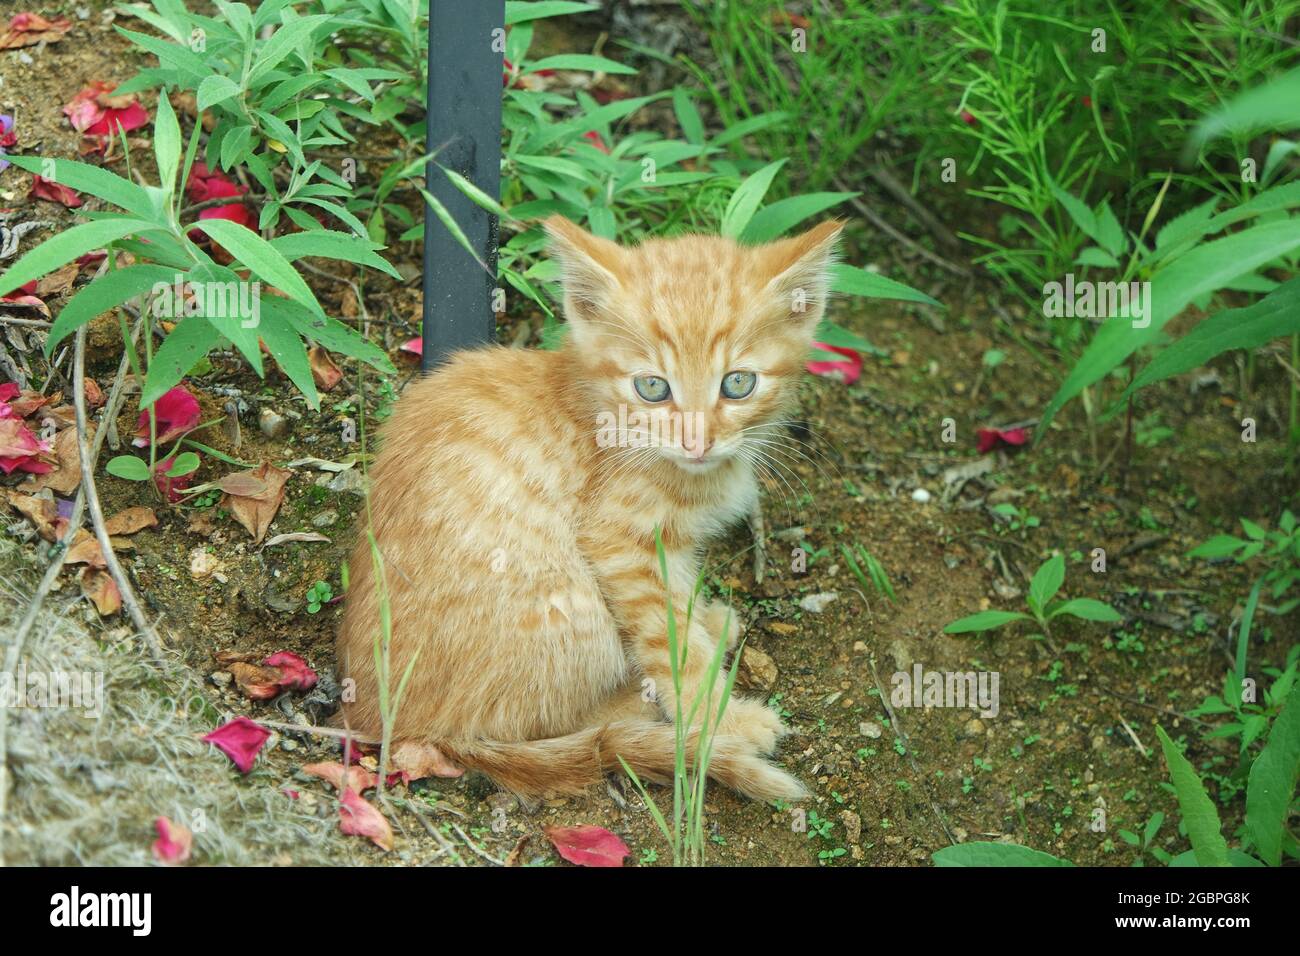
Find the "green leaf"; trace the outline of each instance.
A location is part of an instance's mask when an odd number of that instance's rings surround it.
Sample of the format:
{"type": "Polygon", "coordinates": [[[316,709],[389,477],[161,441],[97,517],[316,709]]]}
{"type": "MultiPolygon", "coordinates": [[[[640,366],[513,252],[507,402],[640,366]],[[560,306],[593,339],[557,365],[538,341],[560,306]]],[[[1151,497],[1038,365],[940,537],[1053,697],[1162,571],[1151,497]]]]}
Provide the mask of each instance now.
{"type": "Polygon", "coordinates": [[[1073,863],[1040,851],[1018,845],[976,841],[944,847],[931,855],[936,866],[945,867],[1074,867],[1073,863]]]}
{"type": "Polygon", "coordinates": [[[53,175],[45,177],[74,189],[103,199],[143,219],[155,219],[160,225],[159,211],[142,187],[101,167],[66,159],[49,159],[30,156],[7,155],[7,159],[15,166],[29,172],[41,174],[52,169],[53,175]]]}
{"type": "Polygon", "coordinates": [[[452,183],[464,194],[479,206],[494,214],[501,220],[510,221],[516,218],[496,200],[459,173],[438,164],[440,168],[452,183]]]}
{"type": "Polygon", "coordinates": [[[1247,307],[1223,311],[1203,321],[1177,341],[1161,349],[1154,359],[1143,368],[1121,395],[1106,411],[1101,420],[1107,420],[1119,411],[1135,392],[1154,383],[1207,364],[1212,358],[1231,350],[1253,350],[1275,339],[1300,332],[1300,277],[1285,283],[1259,301],[1247,307]]]}
{"type": "Polygon", "coordinates": [[[1035,445],[1047,433],[1050,422],[1066,403],[1119,365],[1140,348],[1154,340],[1168,320],[1179,313],[1197,297],[1221,288],[1227,282],[1300,246],[1300,219],[1289,219],[1260,225],[1196,247],[1173,261],[1152,278],[1145,326],[1136,327],[1132,318],[1114,317],[1107,320],[1096,333],[1090,345],[1046,407],[1035,430],[1035,445]]]}
{"type": "Polygon", "coordinates": [[[1246,91],[1215,112],[1204,118],[1194,131],[1189,141],[1189,151],[1198,148],[1206,142],[1221,135],[1259,130],[1289,130],[1300,127],[1300,68],[1270,82],[1246,91]]]}
{"type": "Polygon", "coordinates": [[[600,8],[597,4],[577,2],[570,0],[540,0],[540,2],[524,2],[524,0],[506,0],[504,25],[508,26],[532,20],[592,11],[600,8]]]}
{"type": "Polygon", "coordinates": [[[1205,867],[1228,867],[1227,848],[1217,811],[1194,768],[1158,724],[1156,730],[1177,797],[1183,822],[1199,865],[1205,867]]]}
{"type": "Polygon", "coordinates": [[[1031,580],[1027,600],[1030,607],[1037,615],[1041,616],[1048,603],[1060,589],[1064,582],[1065,570],[1064,556],[1058,552],[1039,567],[1031,580]]]}
{"type": "Polygon", "coordinates": [[[150,477],[148,465],[138,457],[131,455],[121,455],[113,458],[106,464],[106,470],[109,474],[126,480],[137,481],[147,481],[150,477]]]}
{"type": "Polygon", "coordinates": [[[201,461],[198,455],[193,452],[185,451],[175,456],[172,466],[165,473],[167,477],[181,477],[195,471],[200,467],[201,461]]]}
{"type": "Polygon", "coordinates": [[[880,275],[843,263],[837,263],[831,266],[831,291],[851,295],[873,298],[891,299],[916,302],[943,308],[943,304],[929,296],[904,284],[880,275]]]}
{"type": "Polygon", "coordinates": [[[319,25],[332,19],[327,15],[304,16],[286,23],[274,32],[261,48],[257,55],[255,63],[249,74],[248,84],[253,85],[310,37],[319,25]]]}
{"type": "Polygon", "coordinates": [[[1052,618],[1063,614],[1073,616],[1084,620],[1111,623],[1123,621],[1123,617],[1110,606],[1098,600],[1083,598],[1064,602],[1050,611],[1047,617],[1052,618]]]}
{"type": "Polygon", "coordinates": [[[386,260],[375,252],[382,247],[366,238],[334,230],[315,229],[315,230],[290,233],[272,239],[270,243],[289,263],[305,256],[313,256],[351,262],[371,267],[399,279],[401,274],[386,260]]]}
{"type": "Polygon", "coordinates": [[[1115,256],[1121,255],[1124,251],[1127,244],[1122,228],[1110,207],[1108,203],[1103,202],[1097,215],[1096,223],[1098,232],[1097,241],[1105,250],[1115,256]]]}
{"type": "Polygon", "coordinates": [[[222,246],[225,250],[238,258],[242,264],[255,274],[314,312],[323,314],[323,310],[305,282],[280,251],[254,231],[241,224],[219,219],[198,220],[193,226],[208,235],[222,246]]]}
{"type": "Polygon", "coordinates": [[[1189,557],[1208,559],[1224,558],[1231,555],[1248,542],[1230,535],[1216,535],[1196,547],[1187,553],[1189,557]]]}
{"type": "Polygon", "coordinates": [[[544,69],[589,71],[593,72],[602,71],[606,73],[628,75],[637,73],[636,69],[601,56],[582,54],[562,54],[551,56],[526,64],[520,75],[527,74],[544,69]]]}
{"type": "Polygon", "coordinates": [[[488,269],[487,264],[482,260],[459,224],[446,208],[444,204],[424,188],[419,188],[420,192],[439,220],[457,241],[484,270],[488,269]]]}
{"type": "Polygon", "coordinates": [[[180,320],[166,337],[154,355],[147,371],[145,384],[140,400],[142,405],[148,406],[181,381],[191,368],[216,345],[219,339],[219,334],[213,325],[203,316],[191,315],[180,320]]]}
{"type": "Polygon", "coordinates": [[[197,91],[197,105],[200,112],[206,111],[212,107],[229,99],[240,95],[242,89],[235,81],[226,76],[219,74],[212,74],[204,79],[199,85],[197,91]]]}
{"type": "Polygon", "coordinates": [[[743,181],[732,195],[722,218],[720,233],[730,239],[738,239],[753,218],[764,196],[770,187],[775,176],[786,163],[787,159],[781,159],[765,166],[743,181]]]}
{"type": "Polygon", "coordinates": [[[1250,768],[1246,799],[1246,825],[1256,849],[1267,865],[1279,866],[1290,806],[1300,771],[1300,692],[1293,687],[1274,722],[1265,746],[1250,768]]]}
{"type": "Polygon", "coordinates": [[[1094,214],[1085,203],[1060,187],[1054,182],[1050,182],[1050,188],[1056,198],[1062,205],[1075,223],[1085,234],[1104,247],[1105,243],[1101,242],[1097,220],[1094,214]]]}
{"type": "Polygon", "coordinates": [[[0,276],[0,295],[7,294],[34,279],[39,278],[84,254],[133,233],[156,229],[156,225],[143,220],[128,218],[114,218],[94,221],[75,226],[59,233],[32,249],[0,276]]]}
{"type": "Polygon", "coordinates": [[[176,190],[176,179],[180,164],[182,148],[182,139],[179,124],[165,92],[159,96],[154,126],[154,148],[159,174],[160,185],[169,198],[176,190]]]}
{"type": "Polygon", "coordinates": [[[1019,612],[1013,612],[994,610],[987,610],[961,619],[947,625],[944,629],[944,633],[955,634],[988,631],[1019,620],[1033,620],[1029,615],[1019,612]]]}
{"type": "Polygon", "coordinates": [[[154,54],[164,66],[170,67],[182,73],[188,82],[196,83],[211,73],[211,69],[205,61],[194,53],[186,46],[115,26],[115,30],[138,46],[154,54]]]}
{"type": "Polygon", "coordinates": [[[1075,259],[1076,264],[1087,266],[1103,268],[1119,268],[1119,262],[1112,254],[1097,246],[1090,246],[1083,249],[1075,259]]]}
{"type": "Polygon", "coordinates": [[[68,335],[97,316],[118,306],[134,297],[148,292],[160,283],[170,285],[177,275],[173,269],[154,265],[133,265],[107,272],[78,291],[67,302],[50,329],[44,350],[47,357],[52,355],[54,348],[68,335]]]}
{"type": "Polygon", "coordinates": [[[396,374],[396,370],[384,351],[337,319],[309,312],[299,304],[274,296],[266,296],[262,302],[262,321],[279,321],[291,325],[302,336],[321,345],[328,350],[359,359],[387,374],[396,374]]]}
{"type": "Polygon", "coordinates": [[[319,395],[315,385],[306,348],[297,330],[279,315],[263,315],[263,321],[258,330],[264,343],[279,367],[304,396],[312,410],[319,410],[319,395]]]}
{"type": "Polygon", "coordinates": [[[674,112],[683,135],[687,142],[694,145],[703,145],[705,138],[705,134],[703,122],[690,94],[685,87],[677,86],[673,92],[673,100],[674,112]]]}
{"type": "Polygon", "coordinates": [[[855,192],[821,192],[794,196],[779,200],[757,211],[740,236],[741,242],[754,244],[772,241],[799,223],[860,194],[855,192]]]}

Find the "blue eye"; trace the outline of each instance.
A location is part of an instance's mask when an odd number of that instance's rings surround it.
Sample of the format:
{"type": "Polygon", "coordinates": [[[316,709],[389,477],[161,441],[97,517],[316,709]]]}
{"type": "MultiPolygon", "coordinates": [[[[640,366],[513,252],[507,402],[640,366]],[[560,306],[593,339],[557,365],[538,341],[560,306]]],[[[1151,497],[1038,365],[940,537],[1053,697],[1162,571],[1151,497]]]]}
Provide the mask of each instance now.
{"type": "Polygon", "coordinates": [[[721,394],[726,398],[736,400],[745,398],[751,394],[756,387],[757,379],[757,373],[746,371],[732,371],[723,378],[721,388],[721,394]]]}
{"type": "Polygon", "coordinates": [[[666,380],[657,376],[647,375],[634,378],[634,387],[638,395],[647,402],[656,403],[666,400],[670,395],[670,387],[666,380]]]}

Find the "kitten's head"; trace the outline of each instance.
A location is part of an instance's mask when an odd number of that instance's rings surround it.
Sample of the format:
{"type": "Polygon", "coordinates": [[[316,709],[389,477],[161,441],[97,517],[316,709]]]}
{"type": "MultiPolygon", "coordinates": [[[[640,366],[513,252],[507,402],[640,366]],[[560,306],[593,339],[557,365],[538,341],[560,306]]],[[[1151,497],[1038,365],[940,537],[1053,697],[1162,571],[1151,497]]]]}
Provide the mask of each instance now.
{"type": "Polygon", "coordinates": [[[748,247],[720,237],[691,235],[623,247],[589,233],[561,216],[546,220],[552,254],[561,266],[569,337],[565,346],[583,366],[586,384],[600,414],[614,416],[619,444],[640,440],[687,472],[703,472],[733,457],[752,458],[766,440],[763,427],[783,415],[801,375],[813,333],[824,312],[834,247],[843,223],[826,222],[796,237],[748,247]]]}

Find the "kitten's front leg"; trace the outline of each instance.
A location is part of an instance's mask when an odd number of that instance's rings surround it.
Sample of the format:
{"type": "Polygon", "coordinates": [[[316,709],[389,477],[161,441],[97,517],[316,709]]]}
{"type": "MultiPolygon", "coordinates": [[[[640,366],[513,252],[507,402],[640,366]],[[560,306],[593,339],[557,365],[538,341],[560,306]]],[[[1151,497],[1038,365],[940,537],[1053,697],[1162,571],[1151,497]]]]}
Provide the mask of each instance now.
{"type": "MultiPolygon", "coordinates": [[[[650,685],[649,689],[663,714],[669,720],[677,720],[679,699],[681,716],[694,726],[713,721],[725,692],[726,670],[720,667],[710,680],[709,673],[720,635],[709,628],[705,618],[714,617],[719,629],[722,625],[714,604],[688,621],[684,609],[689,606],[690,593],[673,593],[679,659],[686,650],[677,675],[681,697],[675,685],[668,643],[668,592],[659,577],[657,563],[648,560],[638,570],[622,569],[606,577],[607,592],[615,596],[610,606],[621,625],[629,653],[650,685]]],[[[777,714],[760,701],[732,696],[726,703],[726,708],[717,732],[743,737],[764,753],[771,752],[785,730],[777,714]]]]}

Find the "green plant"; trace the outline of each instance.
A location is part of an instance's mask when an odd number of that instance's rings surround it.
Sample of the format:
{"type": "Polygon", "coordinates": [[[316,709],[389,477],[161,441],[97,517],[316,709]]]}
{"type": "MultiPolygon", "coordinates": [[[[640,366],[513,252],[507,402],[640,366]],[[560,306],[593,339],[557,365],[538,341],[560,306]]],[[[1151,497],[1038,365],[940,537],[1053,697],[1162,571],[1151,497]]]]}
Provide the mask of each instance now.
{"type": "Polygon", "coordinates": [[[861,568],[853,553],[847,545],[841,544],[840,549],[849,567],[865,589],[869,586],[867,575],[870,575],[870,585],[891,602],[896,600],[896,594],[884,568],[878,559],[859,544],[855,543],[858,558],[863,562],[861,568]],[[864,566],[867,574],[862,571],[864,566]]]}
{"type": "MultiPolygon", "coordinates": [[[[68,335],[103,312],[123,310],[134,300],[146,324],[144,364],[132,361],[142,386],[141,405],[148,407],[183,378],[187,371],[220,342],[231,342],[260,376],[264,373],[261,342],[314,408],[320,406],[303,339],[365,361],[384,371],[395,372],[385,353],[339,320],[329,317],[292,263],[306,255],[353,262],[396,275],[367,238],[317,228],[267,240],[242,225],[222,219],[188,220],[182,213],[178,183],[186,181],[195,158],[201,126],[196,123],[184,152],[179,123],[166,99],[160,97],[153,145],[160,179],[158,186],[139,185],[104,169],[70,160],[12,155],[13,164],[102,199],[123,212],[90,213],[91,221],[67,229],[29,251],[0,277],[1,295],[94,249],[109,246],[109,270],[102,278],[84,287],[68,301],[50,329],[45,346],[46,356],[68,335]],[[193,231],[203,233],[236,259],[229,265],[220,265],[190,237],[193,231]],[[152,346],[156,318],[179,320],[154,353],[152,346]],[[135,264],[115,268],[116,251],[133,254],[135,264]],[[286,294],[261,296],[261,282],[286,294]]],[[[134,355],[124,315],[121,319],[127,351],[134,355]]]]}
{"type": "Polygon", "coordinates": [[[1172,858],[1167,852],[1153,844],[1165,819],[1164,814],[1156,811],[1148,820],[1140,835],[1122,828],[1117,831],[1122,840],[1138,850],[1138,854],[1134,861],[1132,866],[1139,867],[1143,865],[1144,855],[1148,853],[1159,862],[1165,865],[1169,865],[1172,858]]]}
{"type": "Polygon", "coordinates": [[[332,587],[327,581],[317,580],[308,590],[306,596],[307,612],[313,614],[319,612],[323,606],[334,597],[332,587]]]}
{"type": "Polygon", "coordinates": [[[944,633],[953,634],[989,631],[1020,620],[1034,621],[1046,633],[1050,634],[1050,621],[1063,615],[1096,622],[1113,623],[1124,620],[1121,615],[1104,602],[1088,598],[1053,600],[1064,584],[1065,570],[1064,556],[1058,552],[1041,565],[1033,576],[1025,599],[1029,613],[1013,611],[986,610],[948,624],[944,629],[944,633]]]}
{"type": "Polygon", "coordinates": [[[187,9],[183,0],[152,0],[152,8],[144,3],[128,4],[123,8],[164,35],[160,37],[117,27],[118,32],[158,59],[159,66],[145,68],[118,89],[119,93],[149,89],[176,90],[192,95],[199,115],[208,112],[213,123],[202,153],[210,169],[245,167],[263,191],[259,228],[274,228],[282,214],[303,230],[320,229],[310,210],[321,210],[339,219],[358,234],[365,234],[365,226],[345,207],[352,188],[344,175],[321,160],[308,158],[311,151],[356,142],[339,117],[347,115],[367,124],[377,120],[361,103],[374,104],[373,82],[398,78],[402,74],[387,70],[329,65],[325,58],[331,35],[349,25],[349,19],[327,14],[298,15],[290,0],[268,0],[252,9],[245,3],[214,0],[220,16],[210,17],[187,9]],[[287,184],[275,175],[282,165],[288,165],[287,184]]]}
{"type": "MultiPolygon", "coordinates": [[[[667,598],[667,638],[675,704],[675,747],[671,822],[652,797],[635,772],[620,755],[618,760],[645,802],[657,826],[670,846],[673,866],[703,865],[705,845],[704,803],[714,739],[735,683],[741,654],[738,647],[715,702],[713,697],[726,649],[726,641],[718,640],[697,696],[684,710],[682,698],[682,674],[688,644],[679,638],[676,612],[670,592],[667,598]],[[693,751],[691,745],[691,737],[695,738],[693,751]]],[[[655,540],[661,575],[666,585],[670,579],[660,528],[655,526],[655,540]]],[[[686,618],[686,628],[690,626],[691,612],[705,577],[702,569],[696,580],[686,618]]],[[[722,631],[731,627],[729,614],[722,631]]]]}

